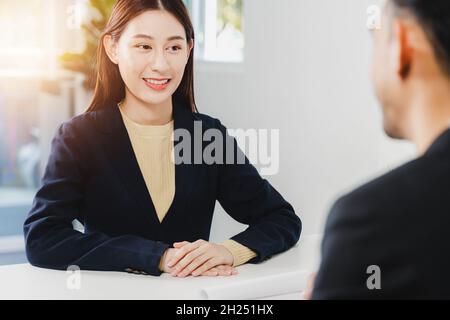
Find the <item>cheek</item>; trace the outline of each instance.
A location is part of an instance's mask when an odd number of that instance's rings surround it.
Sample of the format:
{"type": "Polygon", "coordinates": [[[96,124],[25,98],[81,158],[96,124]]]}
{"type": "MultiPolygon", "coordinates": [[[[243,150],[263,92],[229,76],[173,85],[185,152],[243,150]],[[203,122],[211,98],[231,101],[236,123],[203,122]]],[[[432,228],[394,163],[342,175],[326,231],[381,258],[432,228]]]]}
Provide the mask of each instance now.
{"type": "Polygon", "coordinates": [[[143,77],[147,67],[146,61],[144,60],[133,60],[130,64],[130,70],[132,70],[134,74],[135,77],[141,78],[143,77]]]}
{"type": "Polygon", "coordinates": [[[375,48],[374,51],[372,55],[371,66],[371,75],[373,86],[374,86],[377,93],[379,93],[381,89],[383,74],[382,76],[383,70],[383,69],[381,61],[382,60],[379,54],[375,48]]]}
{"type": "Polygon", "coordinates": [[[181,55],[179,56],[173,57],[171,60],[171,67],[172,71],[177,78],[182,78],[186,67],[186,62],[188,61],[184,58],[184,54],[182,57],[181,55]]]}
{"type": "Polygon", "coordinates": [[[373,50],[372,57],[372,61],[371,65],[372,69],[371,71],[372,81],[378,96],[382,101],[387,92],[389,86],[391,69],[390,64],[390,60],[388,55],[387,50],[388,49],[382,39],[376,39],[373,50]]]}
{"type": "Polygon", "coordinates": [[[143,71],[145,67],[146,60],[144,55],[132,52],[133,51],[124,51],[121,55],[119,65],[120,63],[120,67],[124,74],[125,74],[129,77],[134,75],[135,77],[140,75],[143,71]]]}
{"type": "Polygon", "coordinates": [[[122,79],[123,80],[125,84],[129,89],[136,88],[137,84],[137,79],[136,75],[135,66],[134,65],[129,63],[130,62],[120,62],[119,64],[119,68],[122,79]]]}

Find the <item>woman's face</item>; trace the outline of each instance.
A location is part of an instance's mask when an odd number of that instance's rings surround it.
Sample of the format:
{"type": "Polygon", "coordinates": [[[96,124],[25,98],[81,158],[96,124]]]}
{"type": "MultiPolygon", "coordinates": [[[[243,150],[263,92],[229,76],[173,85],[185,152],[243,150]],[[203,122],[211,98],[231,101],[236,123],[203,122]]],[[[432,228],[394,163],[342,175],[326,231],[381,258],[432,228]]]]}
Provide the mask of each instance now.
{"type": "Polygon", "coordinates": [[[123,80],[127,89],[127,94],[131,94],[143,102],[154,105],[160,104],[170,101],[182,80],[186,65],[188,61],[192,47],[192,43],[187,41],[185,31],[181,23],[171,14],[164,10],[151,10],[143,13],[130,21],[118,41],[114,41],[109,35],[105,37],[104,44],[107,53],[112,62],[118,65],[123,80]]]}

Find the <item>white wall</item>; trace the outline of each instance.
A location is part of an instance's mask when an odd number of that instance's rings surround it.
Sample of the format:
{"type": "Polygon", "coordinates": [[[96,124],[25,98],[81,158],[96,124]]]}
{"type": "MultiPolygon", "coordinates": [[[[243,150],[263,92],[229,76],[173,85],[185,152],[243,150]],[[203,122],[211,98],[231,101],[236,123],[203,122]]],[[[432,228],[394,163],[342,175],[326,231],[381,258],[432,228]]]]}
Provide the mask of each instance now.
{"type": "MultiPolygon", "coordinates": [[[[245,63],[238,65],[227,65],[204,63],[196,63],[196,97],[200,111],[219,118],[229,128],[244,128],[280,129],[280,169],[278,174],[267,178],[293,206],[303,221],[304,234],[321,233],[329,208],[337,197],[362,183],[412,157],[413,149],[409,144],[390,141],[383,134],[379,107],[372,92],[369,73],[371,41],[366,25],[368,16],[366,10],[370,5],[379,4],[381,0],[245,0],[245,63]]],[[[245,228],[228,217],[218,205],[212,229],[211,241],[221,241],[245,228]]],[[[48,125],[48,140],[54,134],[55,124],[48,125]]],[[[49,104],[44,98],[43,105],[49,104]]]]}
{"type": "MultiPolygon", "coordinates": [[[[303,221],[305,234],[321,233],[331,203],[341,194],[411,157],[414,151],[410,144],[389,141],[382,132],[381,114],[372,90],[369,73],[371,41],[366,24],[368,6],[380,2],[375,0],[245,0],[245,32],[246,42],[245,61],[242,65],[231,67],[205,64],[197,65],[196,84],[196,93],[198,105],[201,112],[217,117],[229,128],[253,128],[280,129],[280,174],[268,178],[272,183],[293,206],[303,221]]],[[[219,207],[213,225],[212,240],[219,241],[234,234],[244,227],[232,221],[219,207]]]]}

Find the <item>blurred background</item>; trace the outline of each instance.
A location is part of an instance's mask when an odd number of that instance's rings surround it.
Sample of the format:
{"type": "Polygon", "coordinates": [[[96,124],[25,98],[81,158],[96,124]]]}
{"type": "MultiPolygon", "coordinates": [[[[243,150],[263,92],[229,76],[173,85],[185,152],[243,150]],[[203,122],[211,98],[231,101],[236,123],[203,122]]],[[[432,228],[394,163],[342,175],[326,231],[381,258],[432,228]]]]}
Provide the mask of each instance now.
{"type": "MultiPolygon", "coordinates": [[[[294,207],[304,223],[303,235],[321,233],[330,206],[339,195],[412,157],[415,151],[409,143],[389,141],[382,132],[381,114],[370,84],[370,63],[371,41],[367,26],[368,8],[383,1],[371,0],[186,0],[196,31],[196,97],[200,112],[219,117],[228,128],[280,129],[280,171],[275,175],[266,177],[294,207]]],[[[116,0],[0,0],[0,265],[26,262],[22,226],[40,182],[49,154],[51,140],[59,124],[85,111],[92,95],[92,71],[99,35],[116,0]]],[[[230,218],[217,205],[211,241],[220,241],[246,228],[230,218]]]]}

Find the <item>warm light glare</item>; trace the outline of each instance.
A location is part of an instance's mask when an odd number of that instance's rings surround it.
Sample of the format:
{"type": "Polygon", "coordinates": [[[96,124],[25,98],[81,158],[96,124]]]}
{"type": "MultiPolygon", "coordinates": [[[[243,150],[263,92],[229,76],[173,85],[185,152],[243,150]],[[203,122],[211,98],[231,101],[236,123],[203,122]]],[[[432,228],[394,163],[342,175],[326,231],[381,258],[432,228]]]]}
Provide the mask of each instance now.
{"type": "Polygon", "coordinates": [[[48,70],[51,66],[48,59],[53,49],[49,46],[50,42],[52,22],[47,20],[49,6],[54,0],[0,0],[0,74],[14,76],[35,76],[40,73],[44,74],[44,70],[48,70]]]}

